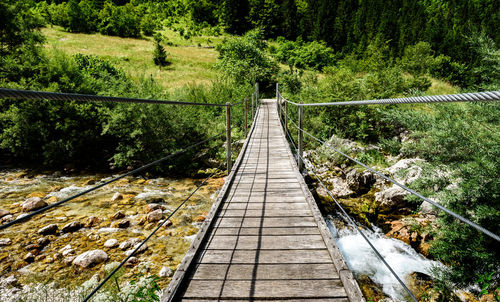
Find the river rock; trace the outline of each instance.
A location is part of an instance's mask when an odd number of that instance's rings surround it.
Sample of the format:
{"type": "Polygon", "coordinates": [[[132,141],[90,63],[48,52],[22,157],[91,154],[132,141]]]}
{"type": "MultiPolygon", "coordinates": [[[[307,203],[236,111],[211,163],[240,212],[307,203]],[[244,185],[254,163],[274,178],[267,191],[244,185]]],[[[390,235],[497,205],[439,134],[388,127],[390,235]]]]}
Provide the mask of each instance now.
{"type": "Polygon", "coordinates": [[[63,261],[66,265],[68,265],[72,264],[76,257],[77,256],[68,256],[64,258],[63,261]]]}
{"type": "Polygon", "coordinates": [[[132,267],[138,264],[139,262],[138,258],[134,257],[130,257],[125,263],[124,265],[127,267],[132,267]]]}
{"type": "Polygon", "coordinates": [[[99,217],[93,216],[89,216],[91,217],[88,217],[85,223],[85,227],[88,228],[90,228],[96,226],[102,222],[102,221],[99,217]]]}
{"type": "Polygon", "coordinates": [[[49,235],[56,234],[58,229],[58,228],[57,224],[50,224],[38,230],[38,234],[43,235],[49,235]]]}
{"type": "Polygon", "coordinates": [[[130,226],[130,221],[126,219],[122,219],[124,220],[120,220],[117,224],[118,228],[126,228],[130,226]]]}
{"type": "Polygon", "coordinates": [[[29,251],[34,250],[41,250],[43,247],[36,243],[32,243],[34,244],[30,244],[26,246],[25,245],[25,249],[29,251]]]}
{"type": "Polygon", "coordinates": [[[6,210],[2,209],[0,209],[0,218],[4,217],[5,216],[10,214],[10,212],[6,210]]]}
{"type": "Polygon", "coordinates": [[[112,215],[111,219],[114,220],[121,219],[125,217],[125,214],[121,211],[120,211],[116,212],[116,213],[112,215]]]}
{"type": "Polygon", "coordinates": [[[12,221],[14,219],[13,215],[9,214],[10,215],[5,215],[5,216],[1,218],[1,222],[4,223],[6,223],[12,221]]]}
{"type": "Polygon", "coordinates": [[[408,193],[408,192],[398,186],[394,185],[387,189],[380,192],[375,193],[375,201],[377,202],[379,210],[382,212],[387,212],[405,207],[407,204],[404,198],[408,193]]]}
{"type": "Polygon", "coordinates": [[[150,213],[151,212],[159,209],[163,210],[164,208],[165,207],[161,205],[156,203],[151,203],[146,205],[146,213],[150,213]]]}
{"type": "MultiPolygon", "coordinates": [[[[136,251],[135,255],[139,254],[147,250],[148,248],[147,244],[145,243],[136,251]]],[[[131,255],[134,250],[141,244],[139,243],[138,242],[132,249],[125,251],[126,256],[127,256],[131,255]]]]}
{"type": "Polygon", "coordinates": [[[35,259],[35,255],[34,255],[30,252],[29,252],[24,256],[23,260],[28,263],[32,263],[35,259]]]}
{"type": "Polygon", "coordinates": [[[135,246],[137,244],[141,242],[142,241],[138,238],[131,238],[126,241],[122,242],[119,246],[119,247],[121,250],[125,250],[131,247],[131,246],[135,246]]]}
{"type": "Polygon", "coordinates": [[[119,241],[116,239],[108,239],[104,244],[105,247],[112,248],[117,247],[119,245],[119,241]]]}
{"type": "Polygon", "coordinates": [[[38,244],[43,247],[47,246],[50,242],[50,239],[47,237],[41,237],[43,238],[39,238],[37,241],[38,244]]]}
{"type": "Polygon", "coordinates": [[[0,238],[0,246],[4,246],[9,245],[13,242],[12,241],[10,238],[0,238]]]}
{"type": "Polygon", "coordinates": [[[163,266],[160,271],[159,274],[160,277],[171,277],[173,275],[173,271],[172,269],[165,266],[163,266]]]}
{"type": "Polygon", "coordinates": [[[123,196],[121,193],[116,192],[112,197],[111,200],[111,202],[115,202],[118,201],[123,200],[124,197],[123,196]]]}
{"type": "Polygon", "coordinates": [[[147,219],[150,222],[155,222],[161,220],[163,217],[163,211],[160,209],[158,209],[153,211],[149,213],[148,212],[147,219]]]}
{"type": "Polygon", "coordinates": [[[172,221],[168,220],[163,224],[164,229],[165,228],[168,228],[173,225],[172,221]]]}
{"type": "Polygon", "coordinates": [[[74,221],[67,224],[63,227],[62,226],[61,232],[64,233],[68,233],[77,231],[83,227],[83,224],[77,221],[74,221]]]}
{"type": "Polygon", "coordinates": [[[109,258],[108,257],[107,253],[102,250],[92,250],[83,253],[77,256],[72,262],[73,265],[76,265],[81,267],[84,268],[90,267],[103,262],[107,260],[109,258]]]}
{"type": "Polygon", "coordinates": [[[21,204],[23,211],[27,212],[39,209],[46,206],[48,204],[39,197],[32,197],[27,199],[21,204]]]}

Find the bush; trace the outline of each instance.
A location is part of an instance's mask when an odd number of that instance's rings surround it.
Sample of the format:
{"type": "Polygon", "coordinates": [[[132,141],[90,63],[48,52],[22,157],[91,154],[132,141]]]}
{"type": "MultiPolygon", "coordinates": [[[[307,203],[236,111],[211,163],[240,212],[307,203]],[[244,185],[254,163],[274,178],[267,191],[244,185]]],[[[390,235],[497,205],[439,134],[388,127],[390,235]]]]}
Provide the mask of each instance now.
{"type": "Polygon", "coordinates": [[[142,31],[145,36],[153,36],[154,31],[158,28],[157,20],[150,14],[147,14],[142,17],[140,26],[142,31]]]}
{"type": "Polygon", "coordinates": [[[407,71],[417,76],[420,75],[427,74],[432,68],[434,64],[434,53],[429,43],[425,42],[420,42],[412,46],[408,46],[404,51],[404,54],[401,60],[401,66],[407,71]]]}
{"type": "Polygon", "coordinates": [[[99,15],[100,22],[98,26],[99,32],[103,34],[124,37],[140,37],[140,20],[136,13],[132,4],[128,3],[123,6],[116,6],[108,1],[100,12],[99,15]]]}
{"type": "Polygon", "coordinates": [[[289,41],[282,38],[277,39],[278,45],[275,51],[275,57],[281,62],[288,65],[292,71],[295,68],[322,70],[324,67],[331,66],[335,63],[335,55],[333,49],[327,47],[325,43],[315,41],[304,43],[300,39],[295,42],[289,41]]]}
{"type": "Polygon", "coordinates": [[[260,38],[258,30],[248,32],[244,37],[237,37],[230,40],[226,40],[219,44],[216,49],[219,53],[219,60],[216,66],[224,72],[226,76],[231,78],[240,83],[253,83],[257,82],[261,83],[264,87],[269,85],[273,80],[274,76],[278,71],[278,65],[272,59],[268,57],[264,51],[265,44],[260,38]]]}

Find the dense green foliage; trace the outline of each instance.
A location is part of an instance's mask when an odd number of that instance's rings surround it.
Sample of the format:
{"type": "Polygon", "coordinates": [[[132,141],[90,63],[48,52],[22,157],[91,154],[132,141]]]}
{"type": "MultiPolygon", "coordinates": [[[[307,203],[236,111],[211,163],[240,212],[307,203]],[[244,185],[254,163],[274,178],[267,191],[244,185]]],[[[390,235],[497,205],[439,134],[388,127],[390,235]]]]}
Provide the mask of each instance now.
{"type": "Polygon", "coordinates": [[[252,83],[259,82],[265,87],[270,85],[275,75],[278,71],[278,66],[265,52],[266,45],[262,40],[262,32],[259,30],[254,30],[247,33],[244,37],[240,37],[224,41],[222,44],[218,45],[219,57],[218,67],[224,71],[227,76],[234,79],[240,83],[252,83]]]}

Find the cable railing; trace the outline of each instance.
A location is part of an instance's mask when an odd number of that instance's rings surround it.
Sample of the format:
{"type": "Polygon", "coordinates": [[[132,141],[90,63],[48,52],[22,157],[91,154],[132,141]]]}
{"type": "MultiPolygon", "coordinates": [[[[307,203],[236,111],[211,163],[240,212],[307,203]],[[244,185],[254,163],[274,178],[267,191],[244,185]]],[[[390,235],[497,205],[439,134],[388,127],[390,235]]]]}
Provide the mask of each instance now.
{"type": "MultiPolygon", "coordinates": [[[[26,221],[35,216],[43,213],[96,190],[126,177],[143,171],[151,167],[161,163],[220,137],[226,134],[226,161],[221,162],[217,168],[207,177],[178,205],[176,209],[153,230],[140,244],[136,245],[130,254],[114,269],[106,276],[104,280],[85,297],[84,302],[89,301],[99,290],[130,258],[134,256],[149,239],[202,187],[211,178],[222,168],[225,162],[228,176],[232,169],[231,131],[237,127],[231,124],[231,108],[239,105],[244,104],[243,115],[243,129],[246,140],[248,133],[248,98],[244,98],[241,102],[220,104],[214,103],[185,102],[179,101],[167,101],[114,97],[74,94],[36,91],[20,90],[0,88],[0,98],[22,100],[39,100],[101,102],[138,103],[168,105],[199,106],[226,107],[226,129],[223,131],[208,138],[188,146],[180,150],[128,172],[120,175],[98,185],[57,202],[53,203],[6,223],[0,225],[0,231],[7,229],[16,224],[26,221]]],[[[258,107],[259,93],[259,87],[257,82],[254,91],[250,96],[251,104],[251,121],[255,124],[256,112],[258,107]]]]}
{"type": "Polygon", "coordinates": [[[439,209],[497,241],[500,241],[500,237],[496,234],[488,230],[415,191],[343,152],[327,142],[316,137],[307,131],[303,129],[303,125],[304,107],[311,106],[365,105],[380,104],[432,103],[433,102],[465,102],[500,101],[500,91],[439,96],[390,99],[361,101],[305,104],[292,102],[283,97],[279,89],[279,83],[276,87],[277,108],[280,121],[285,132],[296,153],[296,158],[299,169],[303,171],[304,167],[309,172],[313,174],[321,186],[332,199],[343,214],[343,218],[362,236],[376,255],[383,263],[402,287],[408,294],[413,301],[417,302],[417,299],[379,252],[364,233],[354,219],[350,217],[335,197],[333,193],[329,190],[318,175],[316,174],[314,165],[304,158],[303,149],[303,135],[329,148],[339,154],[361,166],[373,173],[398,186],[410,193],[431,204],[439,209]],[[290,117],[288,109],[288,104],[295,105],[298,109],[298,124],[290,117]],[[294,141],[288,125],[289,121],[298,133],[297,145],[294,141]]]}

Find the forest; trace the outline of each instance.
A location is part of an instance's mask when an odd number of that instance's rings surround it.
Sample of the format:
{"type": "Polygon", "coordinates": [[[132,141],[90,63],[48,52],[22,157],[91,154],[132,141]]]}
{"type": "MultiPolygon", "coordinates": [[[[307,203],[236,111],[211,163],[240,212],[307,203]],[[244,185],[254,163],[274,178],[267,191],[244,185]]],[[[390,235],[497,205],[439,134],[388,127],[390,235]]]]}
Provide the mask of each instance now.
{"type": "MultiPolygon", "coordinates": [[[[9,88],[214,103],[241,100],[252,93],[255,82],[259,82],[264,95],[273,96],[275,83],[280,82],[285,97],[295,102],[327,102],[483,91],[500,90],[500,3],[494,0],[372,0],[173,0],[159,1],[137,0],[75,0],[65,1],[5,0],[0,3],[0,87],[9,88]],[[68,35],[87,34],[96,39],[109,36],[142,40],[154,45],[147,59],[157,74],[166,73],[177,64],[171,51],[179,46],[215,50],[218,59],[205,72],[215,74],[210,83],[193,81],[173,88],[150,74],[137,75],[122,67],[129,63],[90,53],[71,53],[48,47],[43,30],[68,35]]],[[[411,188],[439,199],[449,208],[496,233],[500,233],[500,107],[498,103],[469,103],[408,106],[317,108],[307,112],[305,128],[325,141],[336,136],[354,141],[363,146],[375,145],[379,148],[363,152],[345,150],[366,164],[388,167],[388,156],[424,159],[423,177],[411,184],[411,188]]],[[[0,99],[0,158],[10,165],[55,170],[70,166],[80,170],[118,171],[150,162],[181,147],[223,131],[225,112],[218,108],[180,107],[176,109],[154,106],[45,101],[19,101],[0,99]]],[[[500,258],[498,242],[477,233],[448,216],[438,214],[439,230],[432,231],[433,243],[429,256],[449,265],[453,270],[445,272],[435,286],[444,292],[452,286],[479,285],[484,295],[495,292],[498,300],[500,258]],[[475,248],[460,249],[464,244],[475,248]]],[[[206,149],[189,152],[174,161],[158,166],[154,173],[187,174],[213,165],[213,159],[222,160],[225,156],[223,148],[211,148],[224,142],[219,139],[206,149]]],[[[320,156],[340,166],[349,164],[332,154],[320,156]]],[[[414,212],[419,210],[418,200],[406,197],[414,212]]],[[[240,127],[234,132],[235,141],[244,137],[240,127]]],[[[236,108],[233,116],[242,116],[241,108],[236,108]]],[[[310,143],[308,149],[320,149],[318,144],[310,143]]],[[[291,108],[291,117],[297,119],[297,112],[291,108]]],[[[234,122],[241,127],[241,119],[234,122]]]]}

